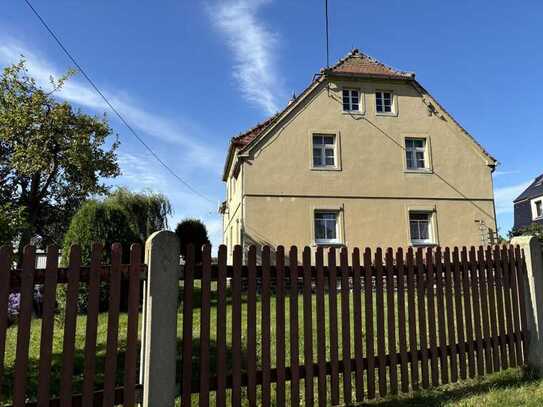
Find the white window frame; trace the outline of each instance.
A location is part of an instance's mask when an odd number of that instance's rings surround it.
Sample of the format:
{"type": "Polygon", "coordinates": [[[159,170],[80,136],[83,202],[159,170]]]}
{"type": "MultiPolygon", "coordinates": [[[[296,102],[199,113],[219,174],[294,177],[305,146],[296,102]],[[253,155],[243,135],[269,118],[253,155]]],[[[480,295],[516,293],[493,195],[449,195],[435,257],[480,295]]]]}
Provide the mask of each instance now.
{"type": "Polygon", "coordinates": [[[435,221],[435,212],[428,210],[414,210],[412,209],[408,211],[408,230],[410,241],[413,246],[423,246],[434,245],[436,244],[435,221]],[[411,232],[411,214],[423,214],[428,216],[428,239],[414,239],[411,232]]]}
{"type": "Polygon", "coordinates": [[[313,169],[339,169],[338,156],[338,138],[336,134],[328,133],[313,133],[311,137],[311,163],[313,169]],[[332,165],[326,164],[326,150],[330,148],[326,146],[332,146],[333,152],[334,164],[332,165]],[[320,153],[321,165],[315,165],[314,154],[314,149],[319,149],[320,153]],[[324,136],[325,137],[333,137],[333,144],[324,144],[324,136]],[[323,143],[321,144],[315,144],[315,137],[322,137],[323,143]]]}
{"type": "Polygon", "coordinates": [[[340,210],[336,209],[315,209],[313,212],[313,220],[312,218],[313,226],[313,235],[314,241],[316,245],[338,245],[342,243],[341,236],[341,229],[340,225],[341,219],[340,220],[341,214],[340,210]],[[316,226],[317,214],[335,214],[335,225],[336,237],[335,239],[317,238],[317,230],[316,226]]]}
{"type": "Polygon", "coordinates": [[[404,137],[404,152],[405,170],[409,172],[427,172],[431,171],[431,167],[429,149],[429,137],[413,136],[408,136],[404,137]],[[408,161],[407,156],[408,152],[411,156],[411,160],[416,163],[417,159],[416,154],[418,152],[422,152],[424,157],[424,167],[420,168],[415,167],[411,168],[408,165],[408,161]],[[424,144],[423,147],[415,147],[414,149],[408,148],[407,144],[409,140],[422,140],[424,144]]]}
{"type": "Polygon", "coordinates": [[[389,90],[388,90],[379,89],[375,91],[375,109],[376,115],[387,116],[395,116],[397,113],[397,109],[396,96],[393,91],[389,90]],[[390,94],[391,104],[390,109],[391,107],[391,111],[389,112],[384,111],[380,112],[378,109],[378,105],[377,101],[380,94],[381,97],[383,102],[382,105],[384,110],[384,99],[385,99],[384,95],[385,93],[389,93],[390,94]]]}
{"type": "Polygon", "coordinates": [[[361,114],[363,111],[363,94],[360,89],[356,88],[350,88],[346,87],[342,89],[341,96],[342,110],[344,113],[348,113],[361,114]],[[358,96],[358,109],[353,109],[352,92],[357,92],[358,96]],[[344,97],[344,92],[349,92],[348,99],[349,108],[346,111],[345,106],[344,97]]]}
{"type": "Polygon", "coordinates": [[[543,196],[541,196],[531,199],[531,205],[532,216],[532,220],[542,220],[543,218],[543,196]],[[539,208],[542,210],[541,214],[538,214],[538,207],[537,203],[540,203],[541,207],[539,208]]]}

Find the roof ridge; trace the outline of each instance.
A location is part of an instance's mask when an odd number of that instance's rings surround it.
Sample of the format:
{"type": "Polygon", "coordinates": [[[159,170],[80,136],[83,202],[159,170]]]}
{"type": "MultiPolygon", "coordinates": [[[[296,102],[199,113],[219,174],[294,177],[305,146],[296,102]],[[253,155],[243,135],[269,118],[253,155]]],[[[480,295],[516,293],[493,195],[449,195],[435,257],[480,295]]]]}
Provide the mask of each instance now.
{"type": "Polygon", "coordinates": [[[389,72],[390,75],[395,76],[401,76],[411,78],[415,78],[415,73],[413,72],[399,70],[390,66],[385,64],[379,60],[361,51],[357,48],[353,48],[352,50],[343,57],[338,60],[335,64],[328,68],[322,68],[321,73],[337,71],[341,66],[343,64],[354,58],[358,58],[365,59],[371,63],[380,67],[389,72]]]}

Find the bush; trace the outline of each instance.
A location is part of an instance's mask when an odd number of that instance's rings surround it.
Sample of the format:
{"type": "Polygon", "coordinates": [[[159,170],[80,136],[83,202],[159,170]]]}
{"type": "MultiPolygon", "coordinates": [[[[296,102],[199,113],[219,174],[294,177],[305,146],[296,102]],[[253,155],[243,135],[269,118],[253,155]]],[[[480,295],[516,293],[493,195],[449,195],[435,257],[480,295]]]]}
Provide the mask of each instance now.
{"type": "Polygon", "coordinates": [[[534,236],[538,238],[543,245],[543,225],[535,223],[533,223],[527,227],[521,228],[513,228],[509,233],[509,238],[517,236],[534,236]]]}
{"type": "Polygon", "coordinates": [[[175,232],[180,241],[180,252],[183,259],[186,260],[186,252],[188,244],[193,244],[195,248],[195,262],[201,262],[201,247],[205,244],[210,244],[206,227],[199,219],[185,219],[177,225],[175,232]]]}

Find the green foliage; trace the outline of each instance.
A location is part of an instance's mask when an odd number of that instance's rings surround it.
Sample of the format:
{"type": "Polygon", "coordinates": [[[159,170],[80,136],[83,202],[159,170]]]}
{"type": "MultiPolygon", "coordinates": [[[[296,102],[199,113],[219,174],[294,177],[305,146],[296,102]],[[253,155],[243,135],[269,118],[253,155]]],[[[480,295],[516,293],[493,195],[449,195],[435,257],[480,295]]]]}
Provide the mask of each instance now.
{"type": "Polygon", "coordinates": [[[106,203],[110,203],[122,207],[128,215],[129,221],[133,230],[137,232],[140,241],[145,242],[148,236],[156,231],[168,228],[167,217],[172,214],[172,210],[170,202],[163,194],[148,192],[137,193],[131,192],[125,188],[118,188],[106,198],[106,203]]]}
{"type": "Polygon", "coordinates": [[[114,140],[107,147],[106,142],[113,133],[105,118],[98,118],[84,114],[70,105],[55,98],[55,92],[62,88],[70,73],[57,80],[51,79],[52,91],[47,91],[39,87],[29,74],[23,59],[17,64],[6,67],[0,77],[0,202],[8,204],[18,213],[24,216],[23,222],[16,226],[16,238],[19,242],[19,250],[34,237],[39,236],[43,244],[59,243],[72,216],[83,202],[91,196],[108,192],[103,180],[119,175],[116,152],[118,141],[114,140]]]}
{"type": "Polygon", "coordinates": [[[17,231],[21,229],[24,225],[24,211],[20,208],[14,208],[10,203],[0,203],[0,245],[13,245],[17,236],[17,231]]]}
{"type": "Polygon", "coordinates": [[[543,225],[537,223],[533,223],[528,226],[523,228],[513,228],[509,233],[509,238],[517,236],[534,236],[538,238],[543,245],[543,225]]]}
{"type": "MultiPolygon", "coordinates": [[[[103,202],[91,200],[84,203],[71,220],[70,225],[64,239],[62,263],[67,266],[71,246],[75,244],[79,245],[81,249],[82,264],[90,264],[92,244],[96,242],[103,244],[104,248],[102,261],[109,264],[111,260],[111,247],[113,243],[121,243],[123,247],[123,262],[129,262],[129,248],[132,243],[140,241],[137,231],[133,229],[127,213],[121,206],[111,202],[103,202]]],[[[87,304],[87,287],[81,284],[78,299],[78,307],[81,312],[85,312],[87,304]]],[[[107,287],[104,283],[100,291],[100,310],[106,310],[108,297],[107,287]]],[[[65,289],[64,285],[59,292],[60,299],[59,304],[64,304],[65,289]]]]}
{"type": "Polygon", "coordinates": [[[180,241],[180,251],[184,260],[186,257],[187,245],[192,244],[194,245],[196,253],[195,260],[197,262],[201,261],[201,247],[205,244],[210,244],[206,227],[199,219],[185,219],[178,224],[175,231],[180,241]]]}

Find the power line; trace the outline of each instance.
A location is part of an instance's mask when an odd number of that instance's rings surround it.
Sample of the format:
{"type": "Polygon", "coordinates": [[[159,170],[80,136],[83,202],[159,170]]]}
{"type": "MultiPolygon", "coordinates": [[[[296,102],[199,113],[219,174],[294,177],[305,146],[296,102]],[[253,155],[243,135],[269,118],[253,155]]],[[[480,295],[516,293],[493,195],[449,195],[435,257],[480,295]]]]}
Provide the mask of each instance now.
{"type": "Polygon", "coordinates": [[[111,103],[85,71],[67,49],[61,41],[41,16],[28,0],[24,0],[29,7],[62,50],[94,89],[119,119],[128,129],[133,135],[149,152],[167,171],[184,185],[188,189],[193,193],[203,199],[214,205],[214,201],[196,189],[171,169],[136,132],[133,128],[115,107],[111,103]]]}
{"type": "Polygon", "coordinates": [[[325,0],[325,21],[326,41],[326,66],[328,69],[330,65],[329,58],[329,28],[328,7],[328,0],[325,0]]]}

